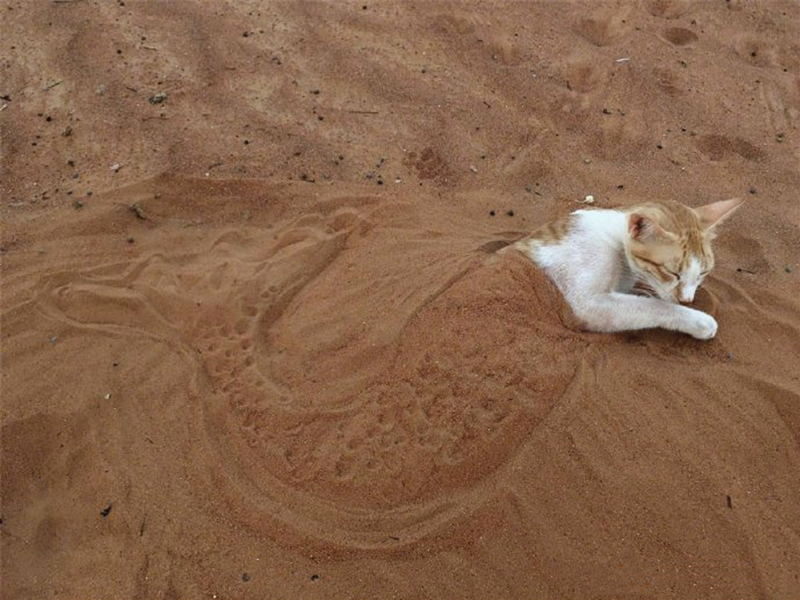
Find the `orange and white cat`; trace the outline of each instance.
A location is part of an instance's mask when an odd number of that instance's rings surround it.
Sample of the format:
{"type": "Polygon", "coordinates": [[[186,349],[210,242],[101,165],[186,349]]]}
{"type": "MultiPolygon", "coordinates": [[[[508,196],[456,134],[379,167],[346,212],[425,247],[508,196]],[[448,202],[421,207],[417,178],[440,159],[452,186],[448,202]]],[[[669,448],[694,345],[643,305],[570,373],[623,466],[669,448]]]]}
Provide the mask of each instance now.
{"type": "Polygon", "coordinates": [[[577,211],[536,231],[532,236],[516,243],[515,247],[529,256],[555,283],[574,313],[590,331],[614,332],[658,327],[682,332],[703,340],[714,338],[718,327],[716,320],[705,312],[679,304],[692,302],[696,291],[715,264],[711,244],[716,226],[730,215],[744,201],[738,198],[714,203],[694,209],[676,202],[651,203],[620,210],[597,209],[577,211]]]}

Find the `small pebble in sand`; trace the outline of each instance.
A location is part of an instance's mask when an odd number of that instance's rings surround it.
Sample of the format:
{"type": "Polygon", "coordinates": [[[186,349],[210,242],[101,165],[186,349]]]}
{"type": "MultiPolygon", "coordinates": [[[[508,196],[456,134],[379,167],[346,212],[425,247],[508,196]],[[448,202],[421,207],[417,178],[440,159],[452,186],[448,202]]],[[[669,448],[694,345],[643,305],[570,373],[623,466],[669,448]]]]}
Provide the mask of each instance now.
{"type": "Polygon", "coordinates": [[[493,217],[494,216],[496,215],[496,211],[494,210],[490,210],[489,213],[489,215],[493,217]]]}
{"type": "Polygon", "coordinates": [[[168,97],[165,92],[159,92],[150,97],[148,100],[151,104],[159,104],[165,101],[168,97]]]}
{"type": "Polygon", "coordinates": [[[513,210],[508,210],[506,214],[510,217],[513,217],[515,213],[514,212],[513,210]]]}
{"type": "Polygon", "coordinates": [[[320,577],[316,574],[312,574],[310,578],[312,582],[313,581],[318,581],[320,577]]]}
{"type": "Polygon", "coordinates": [[[114,163],[110,168],[111,171],[115,173],[116,173],[121,169],[121,165],[118,163],[114,163]]]}
{"type": "Polygon", "coordinates": [[[470,171],[474,173],[477,173],[478,171],[477,167],[473,165],[472,164],[469,168],[470,171]]]}
{"type": "Polygon", "coordinates": [[[784,267],[784,271],[787,273],[791,273],[793,269],[792,268],[792,267],[788,265],[784,267]]]}
{"type": "Polygon", "coordinates": [[[243,582],[249,582],[251,579],[251,577],[248,573],[244,572],[241,577],[243,582]]]}
{"type": "Polygon", "coordinates": [[[593,195],[586,195],[582,202],[586,204],[594,204],[595,200],[593,195]]]}

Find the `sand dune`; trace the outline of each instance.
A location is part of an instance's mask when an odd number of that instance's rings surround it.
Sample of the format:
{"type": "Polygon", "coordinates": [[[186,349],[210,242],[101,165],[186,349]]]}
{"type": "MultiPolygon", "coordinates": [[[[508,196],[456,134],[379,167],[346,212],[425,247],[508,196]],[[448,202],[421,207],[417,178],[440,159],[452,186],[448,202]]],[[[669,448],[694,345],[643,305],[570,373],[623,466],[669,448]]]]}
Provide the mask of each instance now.
{"type": "Polygon", "coordinates": [[[792,3],[731,2],[506,3],[64,3],[7,4],[2,19],[16,61],[4,66],[2,252],[2,597],[53,597],[788,597],[800,595],[800,434],[798,252],[798,6],[792,3]],[[706,343],[664,330],[600,336],[580,331],[551,283],[522,255],[498,251],[546,220],[576,209],[590,192],[602,207],[668,196],[694,205],[743,193],[749,202],[720,232],[717,265],[695,303],[720,321],[718,338],[706,343]],[[162,89],[168,97],[159,104],[146,99],[162,89]]]}

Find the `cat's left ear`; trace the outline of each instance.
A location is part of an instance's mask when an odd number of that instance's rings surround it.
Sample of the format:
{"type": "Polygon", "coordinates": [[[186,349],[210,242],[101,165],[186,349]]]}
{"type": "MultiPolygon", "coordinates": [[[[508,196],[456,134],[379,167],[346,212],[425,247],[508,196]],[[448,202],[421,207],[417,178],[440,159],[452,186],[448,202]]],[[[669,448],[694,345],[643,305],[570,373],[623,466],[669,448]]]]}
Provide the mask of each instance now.
{"type": "Polygon", "coordinates": [[[700,218],[702,228],[706,230],[712,229],[718,224],[727,218],[744,202],[744,198],[735,198],[716,202],[694,209],[700,218]]]}

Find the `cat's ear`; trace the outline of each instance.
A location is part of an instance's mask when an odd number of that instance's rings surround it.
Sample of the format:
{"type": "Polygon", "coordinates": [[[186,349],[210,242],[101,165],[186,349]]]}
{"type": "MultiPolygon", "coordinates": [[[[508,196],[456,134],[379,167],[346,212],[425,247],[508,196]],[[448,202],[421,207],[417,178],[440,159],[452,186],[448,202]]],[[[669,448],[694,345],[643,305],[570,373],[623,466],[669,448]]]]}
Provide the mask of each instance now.
{"type": "Polygon", "coordinates": [[[650,217],[640,213],[630,213],[628,221],[628,230],[632,239],[643,242],[652,241],[669,241],[674,239],[674,235],[664,229],[650,217]]]}
{"type": "Polygon", "coordinates": [[[704,230],[708,230],[713,228],[718,224],[727,218],[744,202],[744,198],[735,198],[716,202],[694,209],[700,218],[701,225],[704,230]]]}

